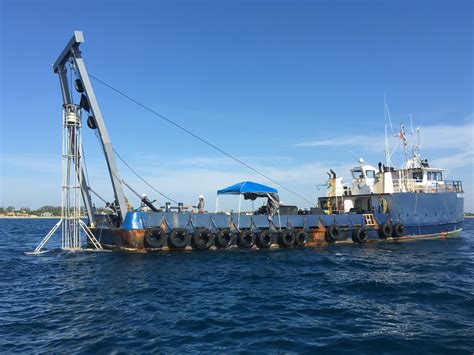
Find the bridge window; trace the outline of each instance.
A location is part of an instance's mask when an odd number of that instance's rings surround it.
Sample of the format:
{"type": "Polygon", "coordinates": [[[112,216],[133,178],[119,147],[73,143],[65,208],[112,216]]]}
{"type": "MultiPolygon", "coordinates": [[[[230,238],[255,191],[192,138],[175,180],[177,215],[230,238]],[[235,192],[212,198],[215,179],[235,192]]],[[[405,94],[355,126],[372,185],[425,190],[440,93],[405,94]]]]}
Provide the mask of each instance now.
{"type": "Polygon", "coordinates": [[[413,172],[413,179],[417,180],[415,181],[418,182],[422,182],[423,178],[423,173],[420,171],[416,171],[418,172],[413,172]]]}
{"type": "Polygon", "coordinates": [[[437,181],[442,181],[442,172],[428,172],[427,175],[428,180],[437,181]]]}
{"type": "Polygon", "coordinates": [[[352,175],[354,179],[362,179],[364,177],[363,174],[362,170],[358,169],[352,171],[352,175]]]}
{"type": "Polygon", "coordinates": [[[375,171],[373,170],[366,170],[366,174],[367,178],[375,178],[375,171]]]}

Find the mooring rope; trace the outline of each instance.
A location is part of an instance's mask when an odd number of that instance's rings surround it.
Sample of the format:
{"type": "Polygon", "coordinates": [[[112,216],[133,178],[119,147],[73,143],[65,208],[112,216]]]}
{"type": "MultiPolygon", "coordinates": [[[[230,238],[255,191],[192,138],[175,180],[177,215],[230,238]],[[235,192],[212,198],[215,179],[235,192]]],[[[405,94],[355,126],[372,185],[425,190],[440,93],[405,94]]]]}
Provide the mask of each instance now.
{"type": "Polygon", "coordinates": [[[115,92],[133,102],[139,106],[150,112],[154,115],[158,117],[188,134],[205,144],[238,163],[261,176],[275,184],[294,195],[307,202],[313,205],[313,202],[307,199],[303,196],[289,188],[263,173],[247,163],[228,153],[214,144],[196,134],[170,119],[154,110],[148,106],[135,99],[109,84],[98,78],[89,73],[89,76],[98,82],[115,92]]]}

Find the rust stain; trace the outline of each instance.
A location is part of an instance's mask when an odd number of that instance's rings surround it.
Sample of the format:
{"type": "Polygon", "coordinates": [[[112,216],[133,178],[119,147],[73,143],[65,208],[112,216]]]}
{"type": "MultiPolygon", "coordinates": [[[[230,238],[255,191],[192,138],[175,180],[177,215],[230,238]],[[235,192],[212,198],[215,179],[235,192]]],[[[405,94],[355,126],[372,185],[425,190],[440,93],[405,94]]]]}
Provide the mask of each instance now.
{"type": "MultiPolygon", "coordinates": [[[[105,241],[103,238],[101,242],[104,248],[115,251],[130,252],[137,252],[142,253],[158,251],[171,252],[165,244],[162,248],[154,249],[147,249],[144,244],[145,230],[123,230],[117,229],[107,229],[108,236],[105,241]]],[[[319,220],[317,228],[307,231],[308,237],[306,247],[311,248],[325,247],[329,245],[325,238],[326,228],[319,220]]],[[[412,236],[405,236],[398,238],[389,238],[385,241],[395,242],[412,241],[426,239],[445,239],[450,237],[451,232],[444,232],[435,234],[412,236]]],[[[99,239],[102,232],[99,228],[90,228],[94,235],[99,239]]],[[[335,242],[338,244],[351,244],[353,243],[349,240],[335,242]]],[[[270,249],[279,249],[278,244],[273,243],[270,249]]],[[[367,243],[375,243],[380,242],[380,240],[371,240],[367,243]]],[[[191,251],[192,249],[189,245],[185,251],[191,251]]],[[[256,245],[251,250],[257,250],[256,245]]]]}
{"type": "Polygon", "coordinates": [[[135,249],[138,251],[145,251],[144,242],[145,230],[122,230],[122,235],[124,243],[124,247],[127,247],[135,249]]]}
{"type": "Polygon", "coordinates": [[[328,244],[325,239],[326,228],[325,227],[318,219],[318,225],[317,229],[310,230],[308,233],[308,240],[306,246],[311,247],[318,247],[325,246],[328,244]]]}

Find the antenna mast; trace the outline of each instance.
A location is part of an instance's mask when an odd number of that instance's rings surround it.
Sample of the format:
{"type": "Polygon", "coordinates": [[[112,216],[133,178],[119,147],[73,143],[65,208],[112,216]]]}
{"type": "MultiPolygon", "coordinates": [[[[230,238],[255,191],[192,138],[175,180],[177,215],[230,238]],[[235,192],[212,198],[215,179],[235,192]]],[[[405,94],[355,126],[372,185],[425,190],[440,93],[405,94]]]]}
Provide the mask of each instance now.
{"type": "MultiPolygon", "coordinates": [[[[389,148],[388,137],[388,128],[387,123],[388,107],[386,101],[386,95],[384,91],[384,113],[385,133],[385,154],[386,166],[390,167],[391,165],[391,156],[389,148]]],[[[390,119],[390,123],[391,125],[391,121],[390,119]]]]}

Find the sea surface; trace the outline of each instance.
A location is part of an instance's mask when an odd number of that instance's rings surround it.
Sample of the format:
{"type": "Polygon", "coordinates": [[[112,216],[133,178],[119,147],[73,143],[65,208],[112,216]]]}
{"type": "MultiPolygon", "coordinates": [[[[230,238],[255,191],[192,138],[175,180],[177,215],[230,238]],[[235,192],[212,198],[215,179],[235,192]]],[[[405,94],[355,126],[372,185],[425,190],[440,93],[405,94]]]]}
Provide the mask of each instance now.
{"type": "Polygon", "coordinates": [[[55,219],[0,219],[0,353],[197,353],[312,353],[316,352],[399,353],[474,353],[474,219],[466,219],[461,238],[372,245],[344,245],[325,248],[284,251],[235,251],[158,254],[143,254],[100,252],[66,252],[58,250],[60,235],[47,246],[51,251],[40,256],[28,256],[23,253],[32,250],[55,223],[55,219]]]}

